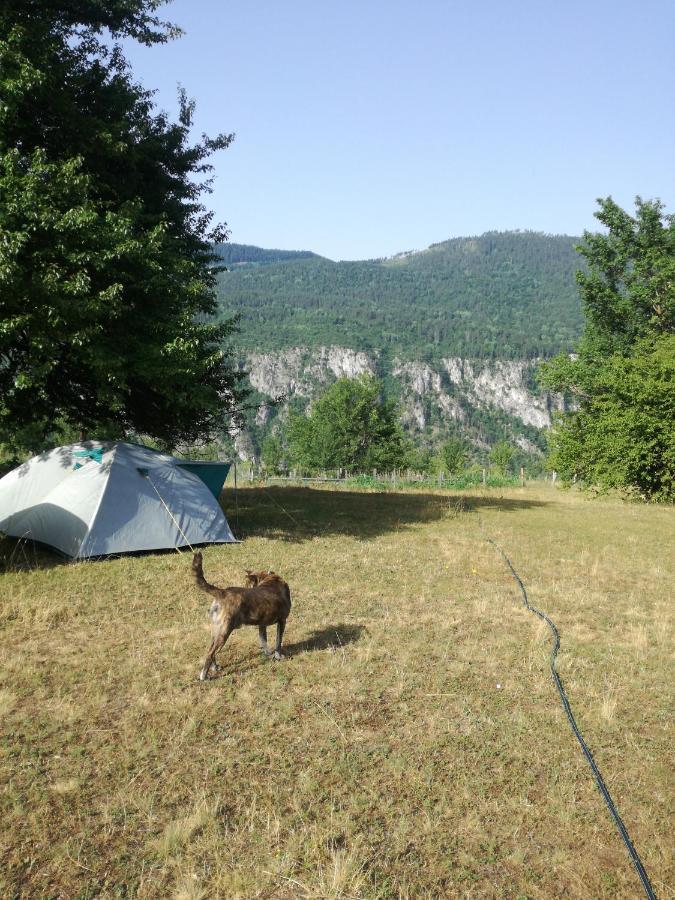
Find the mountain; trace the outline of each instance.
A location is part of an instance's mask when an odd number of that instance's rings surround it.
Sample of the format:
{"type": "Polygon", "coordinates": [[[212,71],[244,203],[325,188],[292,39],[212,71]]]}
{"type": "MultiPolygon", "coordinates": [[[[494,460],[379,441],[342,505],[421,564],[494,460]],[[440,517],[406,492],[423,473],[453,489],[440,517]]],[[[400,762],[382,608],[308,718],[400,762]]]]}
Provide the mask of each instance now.
{"type": "Polygon", "coordinates": [[[546,357],[571,348],[582,327],[581,308],[574,277],[581,261],[574,248],[577,238],[526,232],[490,232],[479,237],[451,239],[418,252],[402,253],[388,259],[337,262],[306,252],[267,251],[240,245],[222,245],[219,252],[230,271],[219,274],[219,293],[222,316],[241,315],[241,333],[236,342],[245,350],[280,350],[296,346],[315,347],[336,345],[364,351],[380,351],[400,358],[434,360],[446,357],[494,359],[529,359],[546,357]]]}
{"type": "Polygon", "coordinates": [[[583,265],[574,248],[578,238],[527,232],[492,232],[476,237],[454,239],[384,259],[337,263],[307,251],[277,251],[230,243],[217,249],[228,270],[218,275],[220,316],[240,315],[241,331],[236,340],[258,410],[248,414],[246,429],[236,438],[240,456],[257,456],[266,433],[282,430],[290,408],[304,408],[336,378],[370,372],[383,380],[386,393],[400,402],[402,422],[418,444],[432,445],[454,434],[462,434],[473,444],[478,458],[497,440],[506,439],[518,445],[525,455],[540,456],[552,411],[562,407],[563,399],[541,391],[536,384],[537,362],[561,351],[570,351],[582,328],[582,313],[574,275],[583,265]],[[283,395],[287,400],[279,407],[266,406],[265,401],[283,395]]]}

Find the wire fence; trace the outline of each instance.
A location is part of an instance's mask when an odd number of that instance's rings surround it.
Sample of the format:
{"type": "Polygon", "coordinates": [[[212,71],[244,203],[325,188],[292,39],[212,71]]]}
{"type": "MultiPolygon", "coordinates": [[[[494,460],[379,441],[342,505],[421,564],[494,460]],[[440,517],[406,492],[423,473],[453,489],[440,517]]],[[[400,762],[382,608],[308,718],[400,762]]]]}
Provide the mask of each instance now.
{"type": "MultiPolygon", "coordinates": [[[[349,487],[378,490],[390,490],[394,488],[463,489],[477,487],[499,488],[524,486],[528,483],[556,483],[556,472],[548,476],[529,477],[522,468],[519,474],[506,473],[493,469],[476,467],[456,473],[440,472],[434,474],[407,469],[382,472],[375,470],[357,473],[339,469],[316,472],[293,470],[283,473],[274,472],[252,463],[239,463],[238,486],[258,484],[298,486],[296,485],[328,484],[349,487]]],[[[234,480],[232,475],[225,486],[234,486],[234,480]]]]}

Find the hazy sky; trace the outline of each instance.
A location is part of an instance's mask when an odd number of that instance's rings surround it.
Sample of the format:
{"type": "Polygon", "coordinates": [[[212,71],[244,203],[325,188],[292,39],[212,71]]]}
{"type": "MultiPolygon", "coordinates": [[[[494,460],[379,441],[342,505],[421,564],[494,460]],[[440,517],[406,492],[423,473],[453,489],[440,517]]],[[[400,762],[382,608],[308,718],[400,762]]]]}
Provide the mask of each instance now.
{"type": "Polygon", "coordinates": [[[208,203],[231,228],[231,241],[285,249],[310,249],[336,260],[386,256],[457,236],[515,228],[574,234],[595,226],[595,198],[608,195],[632,210],[634,197],[659,198],[675,213],[675,3],[671,0],[445,0],[368,0],[325,3],[306,0],[175,0],[160,12],[187,32],[181,39],[160,47],[125,46],[136,77],[148,88],[157,88],[157,104],[173,113],[178,82],[197,100],[196,133],[236,132],[234,145],[214,157],[217,178],[208,203]]]}

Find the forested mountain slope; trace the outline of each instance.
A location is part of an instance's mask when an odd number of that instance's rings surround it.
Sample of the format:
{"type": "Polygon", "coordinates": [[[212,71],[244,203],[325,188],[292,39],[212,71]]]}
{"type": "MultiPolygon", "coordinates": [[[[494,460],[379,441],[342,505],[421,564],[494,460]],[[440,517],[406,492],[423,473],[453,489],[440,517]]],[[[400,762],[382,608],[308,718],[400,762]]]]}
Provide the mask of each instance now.
{"type": "Polygon", "coordinates": [[[573,273],[582,265],[574,248],[577,238],[526,232],[490,232],[479,237],[454,239],[433,245],[424,251],[399,254],[393,258],[337,263],[308,252],[271,251],[231,243],[218,248],[228,270],[218,276],[222,317],[241,314],[241,332],[236,341],[243,350],[279,350],[299,346],[310,348],[337,345],[358,350],[378,350],[389,357],[431,361],[447,357],[524,360],[545,357],[571,347],[581,330],[581,308],[573,273]]]}
{"type": "Polygon", "coordinates": [[[302,251],[266,249],[251,245],[225,243],[217,245],[216,252],[226,267],[236,267],[244,265],[263,265],[278,262],[308,258],[321,259],[318,255],[310,251],[302,251]]]}

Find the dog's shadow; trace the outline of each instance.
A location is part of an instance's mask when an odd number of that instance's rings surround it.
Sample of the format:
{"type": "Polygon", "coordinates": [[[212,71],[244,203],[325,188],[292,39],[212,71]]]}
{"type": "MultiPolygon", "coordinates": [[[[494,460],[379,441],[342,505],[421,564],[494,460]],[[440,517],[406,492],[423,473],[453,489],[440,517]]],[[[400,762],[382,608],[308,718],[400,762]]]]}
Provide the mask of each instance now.
{"type": "MultiPolygon", "coordinates": [[[[283,645],[282,650],[284,656],[291,657],[304,652],[313,652],[331,649],[335,650],[360,640],[364,633],[369,633],[365,625],[341,623],[312,631],[310,636],[299,642],[283,645]]],[[[233,661],[222,665],[207,680],[212,681],[227,677],[238,676],[270,664],[258,651],[245,660],[233,661]]]]}
{"type": "Polygon", "coordinates": [[[367,629],[364,625],[343,623],[336,625],[332,625],[311,632],[310,636],[301,641],[283,646],[283,653],[288,656],[294,656],[301,653],[331,649],[338,649],[346,645],[360,640],[367,629]]]}

